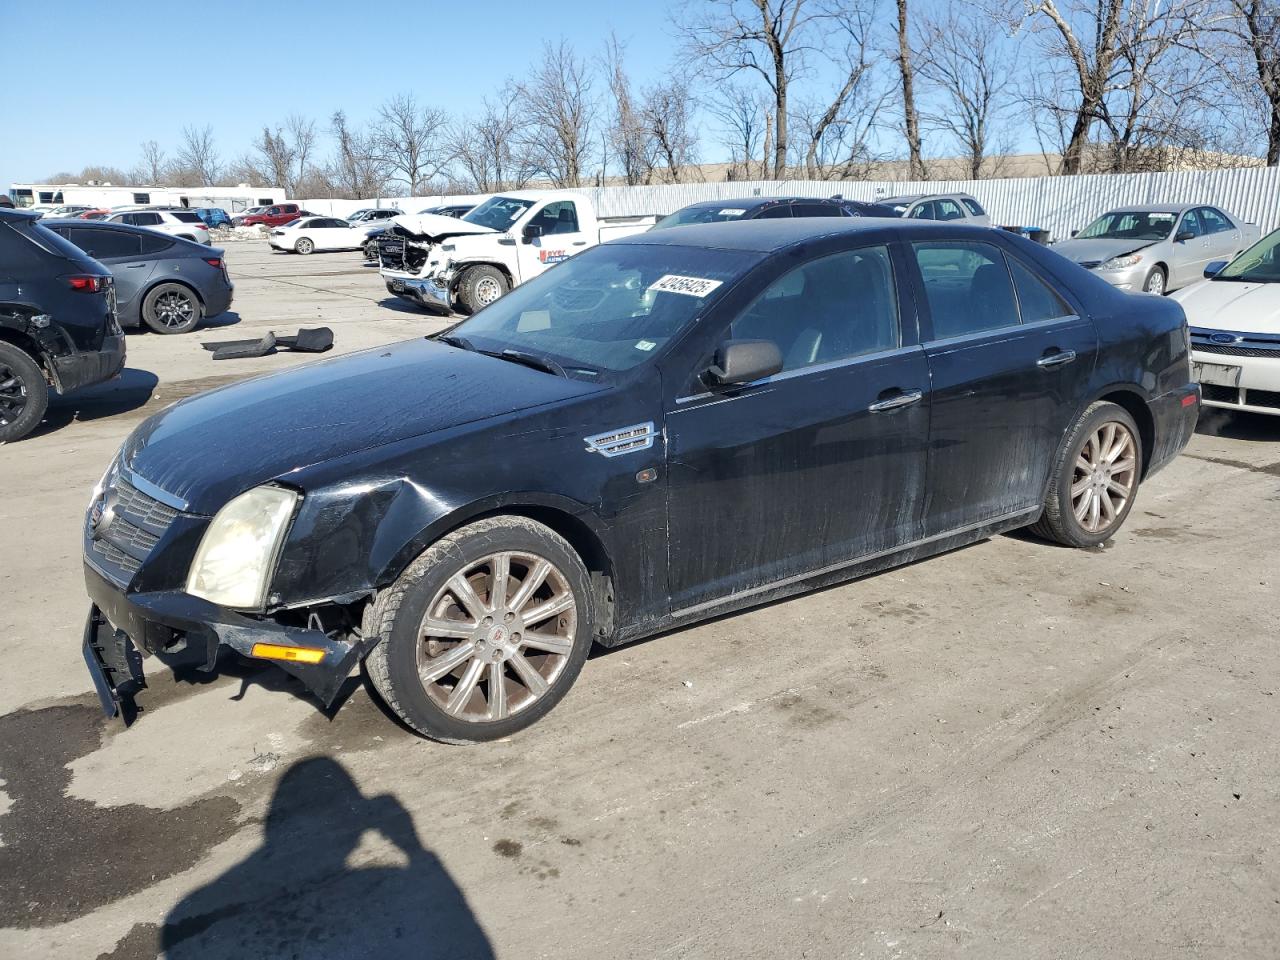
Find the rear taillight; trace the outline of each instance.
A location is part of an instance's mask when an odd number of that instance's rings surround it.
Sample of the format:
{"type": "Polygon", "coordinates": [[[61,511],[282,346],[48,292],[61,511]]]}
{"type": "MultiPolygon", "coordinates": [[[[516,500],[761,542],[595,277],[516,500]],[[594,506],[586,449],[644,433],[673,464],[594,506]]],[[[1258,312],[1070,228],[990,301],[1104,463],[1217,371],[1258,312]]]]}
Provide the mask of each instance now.
{"type": "Polygon", "coordinates": [[[215,268],[221,268],[223,265],[223,261],[219,258],[205,258],[205,262],[211,266],[215,268]]]}
{"type": "Polygon", "coordinates": [[[79,292],[99,293],[104,291],[109,284],[109,278],[105,277],[86,275],[69,275],[64,278],[72,290],[79,292]]]}

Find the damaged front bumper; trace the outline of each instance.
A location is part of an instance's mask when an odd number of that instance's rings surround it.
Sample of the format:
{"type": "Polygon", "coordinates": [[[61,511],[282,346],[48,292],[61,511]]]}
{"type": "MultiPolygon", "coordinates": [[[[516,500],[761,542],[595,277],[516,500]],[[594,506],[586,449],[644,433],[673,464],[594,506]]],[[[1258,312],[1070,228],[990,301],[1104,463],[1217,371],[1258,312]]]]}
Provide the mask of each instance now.
{"type": "Polygon", "coordinates": [[[447,314],[453,310],[447,281],[442,278],[406,278],[404,279],[388,279],[387,286],[389,291],[413,301],[426,309],[447,314]]]}
{"type": "Polygon", "coordinates": [[[334,635],[319,629],[296,627],[235,612],[181,591],[123,592],[86,562],[85,575],[91,606],[84,631],[83,652],[106,716],[122,715],[128,723],[134,718],[134,695],[145,686],[142,658],[153,655],[170,666],[189,665],[211,673],[223,647],[250,658],[276,664],[294,676],[328,708],[335,700],[341,686],[366,651],[357,637],[334,635]],[[311,662],[289,658],[288,650],[302,650],[311,662]]]}

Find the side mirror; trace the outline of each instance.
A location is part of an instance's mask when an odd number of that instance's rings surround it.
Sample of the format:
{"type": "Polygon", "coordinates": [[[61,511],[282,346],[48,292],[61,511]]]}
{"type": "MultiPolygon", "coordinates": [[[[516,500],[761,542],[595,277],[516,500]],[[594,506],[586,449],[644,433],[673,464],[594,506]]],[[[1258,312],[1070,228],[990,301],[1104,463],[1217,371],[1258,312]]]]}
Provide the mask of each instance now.
{"type": "Polygon", "coordinates": [[[1191,231],[1186,230],[1182,230],[1177,233],[1174,238],[1174,242],[1184,242],[1195,238],[1196,235],[1191,231]]]}
{"type": "Polygon", "coordinates": [[[1071,238],[1075,238],[1079,232],[1078,230],[1071,230],[1070,232],[1070,236],[1071,238]]]}
{"type": "Polygon", "coordinates": [[[707,370],[704,378],[711,385],[725,387],[746,384],[780,372],[783,366],[782,356],[777,345],[771,341],[761,340],[726,341],[718,350],[712,366],[707,370]]]}
{"type": "Polygon", "coordinates": [[[539,224],[530,223],[525,226],[522,233],[524,243],[530,244],[534,239],[543,236],[543,227],[539,224]]]}
{"type": "Polygon", "coordinates": [[[1203,272],[1204,278],[1211,279],[1215,277],[1228,265],[1229,261],[1223,260],[1216,260],[1208,263],[1203,272]]]}

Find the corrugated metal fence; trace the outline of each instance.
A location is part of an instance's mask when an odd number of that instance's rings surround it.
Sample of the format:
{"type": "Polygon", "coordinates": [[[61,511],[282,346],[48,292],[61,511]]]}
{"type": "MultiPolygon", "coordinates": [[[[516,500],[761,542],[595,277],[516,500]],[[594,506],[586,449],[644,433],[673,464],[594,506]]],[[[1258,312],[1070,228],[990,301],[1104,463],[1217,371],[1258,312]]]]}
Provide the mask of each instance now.
{"type": "MultiPolygon", "coordinates": [[[[978,198],[997,225],[1046,228],[1054,239],[1063,239],[1108,209],[1124,205],[1171,203],[1210,203],[1260,227],[1264,234],[1280,226],[1280,168],[1261,167],[1163,173],[1092,175],[968,181],[961,180],[909,182],[877,181],[742,181],[625,187],[586,188],[579,190],[592,198],[601,217],[663,215],[697,201],[779,195],[827,197],[838,193],[850,199],[871,201],[896,194],[935,192],[967,192],[978,198]]],[[[385,198],[379,201],[305,200],[302,204],[313,211],[343,216],[359,206],[396,205],[410,211],[456,199],[454,197],[385,198]]]]}

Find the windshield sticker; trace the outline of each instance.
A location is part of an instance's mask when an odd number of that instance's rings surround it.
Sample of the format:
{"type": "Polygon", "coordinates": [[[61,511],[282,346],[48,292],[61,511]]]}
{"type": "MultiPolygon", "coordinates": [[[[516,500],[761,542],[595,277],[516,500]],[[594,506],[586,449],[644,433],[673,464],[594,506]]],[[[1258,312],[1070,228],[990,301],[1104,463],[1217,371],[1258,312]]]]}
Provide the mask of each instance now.
{"type": "Polygon", "coordinates": [[[533,310],[520,313],[517,323],[517,332],[521,333],[551,329],[551,315],[549,310],[533,310]]]}
{"type": "Polygon", "coordinates": [[[563,261],[569,259],[569,253],[564,250],[544,250],[539,250],[539,259],[544,264],[555,264],[563,261]]]}
{"type": "Polygon", "coordinates": [[[709,279],[676,275],[664,275],[647,289],[653,291],[675,293],[700,298],[705,297],[722,285],[722,281],[709,279]]]}
{"type": "Polygon", "coordinates": [[[640,340],[635,345],[635,349],[646,352],[653,350],[657,345],[655,342],[647,340],[640,340]]]}
{"type": "Polygon", "coordinates": [[[719,215],[726,217],[738,217],[743,215],[746,211],[745,209],[733,208],[728,208],[719,210],[719,215]]]}
{"type": "Polygon", "coordinates": [[[1152,213],[1148,215],[1152,221],[1160,222],[1171,221],[1174,219],[1174,214],[1152,213]]]}

